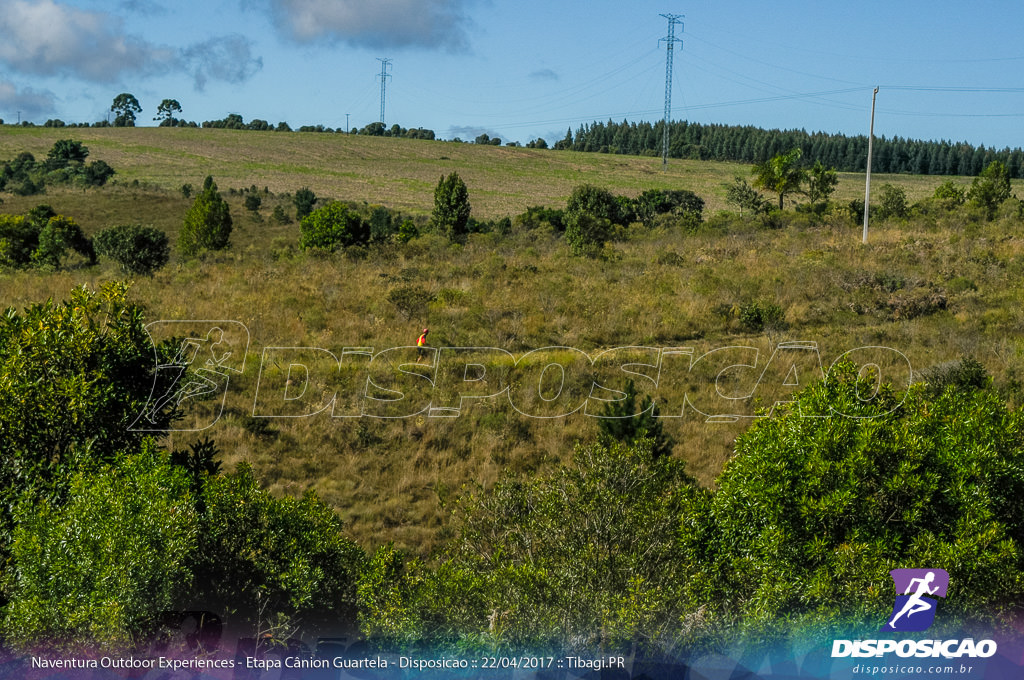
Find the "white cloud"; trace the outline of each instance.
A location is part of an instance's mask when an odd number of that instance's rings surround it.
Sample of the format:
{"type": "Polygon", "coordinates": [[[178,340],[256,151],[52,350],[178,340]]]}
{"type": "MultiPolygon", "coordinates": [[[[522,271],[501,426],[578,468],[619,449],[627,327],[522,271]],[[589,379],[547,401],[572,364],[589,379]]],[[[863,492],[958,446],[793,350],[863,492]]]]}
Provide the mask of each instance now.
{"type": "Polygon", "coordinates": [[[467,29],[470,22],[465,12],[466,0],[269,0],[278,26],[292,39],[299,42],[339,41],[362,47],[381,48],[413,47],[462,51],[468,47],[467,29]]]}
{"type": "Polygon", "coordinates": [[[160,70],[175,59],[175,51],[170,48],[152,45],[140,39],[123,33],[122,21],[108,14],[81,10],[48,0],[8,0],[0,4],[0,60],[22,73],[41,76],[68,75],[99,82],[114,82],[125,72],[144,72],[160,70]]]}
{"type": "MultiPolygon", "coordinates": [[[[182,48],[154,44],[125,32],[122,20],[109,13],[82,10],[50,0],[1,0],[0,5],[0,61],[18,73],[35,76],[70,76],[93,82],[112,83],[120,81],[124,75],[155,75],[184,70],[193,77],[197,89],[202,90],[210,79],[234,83],[244,81],[262,67],[262,60],[252,55],[252,42],[240,35],[222,36],[182,48]]],[[[142,2],[136,9],[144,7],[152,10],[157,6],[142,2]]]]}

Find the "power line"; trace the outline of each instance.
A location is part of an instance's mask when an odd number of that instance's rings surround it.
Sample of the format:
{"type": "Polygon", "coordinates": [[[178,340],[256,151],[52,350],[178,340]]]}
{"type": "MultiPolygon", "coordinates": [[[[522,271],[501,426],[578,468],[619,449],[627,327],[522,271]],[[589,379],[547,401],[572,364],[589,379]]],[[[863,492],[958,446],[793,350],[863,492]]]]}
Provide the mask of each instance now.
{"type": "Polygon", "coordinates": [[[659,44],[663,39],[666,43],[667,50],[666,57],[666,74],[663,134],[663,168],[667,168],[667,162],[670,136],[669,125],[671,113],[672,74],[674,44],[678,42],[682,44],[680,39],[675,38],[675,24],[683,24],[679,20],[684,15],[664,14],[659,14],[668,20],[668,32],[666,37],[659,40],[659,44]]]}
{"type": "Polygon", "coordinates": [[[392,77],[386,72],[393,60],[389,58],[377,58],[377,60],[381,62],[381,71],[380,76],[381,82],[380,101],[381,105],[380,112],[380,121],[382,125],[385,123],[385,114],[386,86],[387,78],[392,77]]]}

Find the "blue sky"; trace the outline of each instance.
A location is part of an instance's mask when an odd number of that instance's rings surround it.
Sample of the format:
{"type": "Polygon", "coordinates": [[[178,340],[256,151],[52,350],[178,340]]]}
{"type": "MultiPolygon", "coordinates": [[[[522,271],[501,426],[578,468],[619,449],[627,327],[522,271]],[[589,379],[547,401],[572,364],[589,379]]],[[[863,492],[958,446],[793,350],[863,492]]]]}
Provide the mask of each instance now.
{"type": "Polygon", "coordinates": [[[506,140],[561,139],[567,128],[596,120],[660,120],[664,111],[666,13],[684,15],[674,62],[672,119],[861,134],[868,131],[872,87],[880,85],[875,134],[1024,147],[1024,41],[1024,4],[1005,2],[786,2],[672,1],[444,0],[112,0],[3,0],[0,4],[0,119],[79,122],[103,119],[118,92],[132,92],[144,107],[138,124],[150,125],[162,98],[179,100],[184,118],[201,122],[235,113],[276,123],[361,127],[380,118],[380,58],[391,58],[384,122],[433,129],[439,137],[470,139],[483,132],[506,140]]]}

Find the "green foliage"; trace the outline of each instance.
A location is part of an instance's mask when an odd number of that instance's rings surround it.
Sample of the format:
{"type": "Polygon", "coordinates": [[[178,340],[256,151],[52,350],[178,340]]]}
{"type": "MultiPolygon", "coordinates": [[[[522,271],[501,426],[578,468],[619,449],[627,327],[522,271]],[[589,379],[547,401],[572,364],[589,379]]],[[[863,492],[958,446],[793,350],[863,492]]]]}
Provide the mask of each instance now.
{"type": "Polygon", "coordinates": [[[87,259],[91,263],[95,263],[96,255],[91,240],[85,237],[79,226],[69,218],[61,215],[57,215],[50,218],[39,234],[39,241],[38,246],[32,254],[32,259],[34,263],[56,269],[62,265],[65,256],[69,248],[74,250],[87,259]]]}
{"type": "Polygon", "coordinates": [[[541,206],[531,206],[526,209],[528,210],[515,217],[515,223],[520,226],[527,229],[535,229],[544,224],[548,224],[552,228],[560,232],[565,231],[565,211],[560,209],[554,209],[541,206]]]}
{"type": "Polygon", "coordinates": [[[165,233],[153,227],[146,227],[136,225],[121,225],[110,227],[98,233],[94,238],[94,243],[97,254],[111,258],[120,264],[123,270],[129,273],[148,275],[162,267],[168,262],[170,254],[169,239],[165,233]]]}
{"type": "Polygon", "coordinates": [[[293,200],[296,210],[296,219],[300,221],[312,212],[316,202],[317,198],[314,192],[307,187],[303,187],[296,191],[293,200]]]}
{"type": "Polygon", "coordinates": [[[136,114],[143,111],[137,99],[131,93],[121,93],[115,97],[110,108],[111,111],[117,114],[113,123],[113,127],[135,127],[136,114]]]}
{"type": "Polygon", "coordinates": [[[966,196],[967,200],[984,210],[989,221],[994,218],[997,208],[1011,196],[1010,176],[1005,165],[999,161],[992,161],[973,182],[966,196]]]}
{"type": "Polygon", "coordinates": [[[366,633],[408,644],[417,642],[448,643],[464,647],[498,649],[621,648],[636,640],[649,647],[672,648],[678,640],[680,616],[686,612],[680,593],[688,567],[675,557],[675,535],[679,516],[693,492],[681,461],[653,455],[647,439],[631,445],[608,443],[576,448],[573,463],[545,476],[522,479],[507,476],[485,492],[481,487],[459,499],[452,514],[458,536],[437,568],[431,571],[416,561],[406,562],[389,546],[377,551],[360,582],[361,625],[366,633]]]}
{"type": "Polygon", "coordinates": [[[638,219],[647,227],[653,226],[656,217],[668,214],[690,218],[695,226],[701,223],[704,201],[694,193],[687,190],[662,190],[654,189],[642,192],[637,198],[632,201],[632,209],[638,219]]]}
{"type": "Polygon", "coordinates": [[[304,250],[319,249],[333,252],[339,248],[366,244],[369,239],[369,224],[346,203],[333,201],[313,211],[301,220],[299,246],[304,250]]]}
{"type": "Polygon", "coordinates": [[[685,514],[679,543],[684,554],[701,565],[701,572],[689,585],[715,616],[709,621],[711,628],[725,626],[762,640],[777,634],[805,634],[820,639],[877,630],[892,607],[892,585],[887,573],[891,568],[926,566],[947,569],[958,595],[943,604],[942,628],[952,629],[966,619],[1005,620],[1024,600],[1021,542],[1024,538],[1024,508],[1018,501],[1024,490],[1024,453],[1019,412],[1010,413],[993,390],[950,389],[933,399],[918,385],[902,395],[885,384],[879,390],[870,375],[859,375],[857,367],[846,362],[832,368],[828,380],[805,389],[782,415],[759,421],[736,441],[736,453],[719,478],[717,492],[709,492],[685,514]]]}
{"type": "Polygon", "coordinates": [[[878,208],[879,217],[882,219],[897,218],[905,218],[908,214],[908,207],[905,190],[900,186],[896,186],[889,184],[884,184],[881,188],[882,193],[878,208]]]}
{"type": "Polygon", "coordinates": [[[293,221],[290,216],[281,205],[276,205],[272,213],[271,218],[273,221],[279,224],[289,224],[293,221]]]}
{"type": "Polygon", "coordinates": [[[754,176],[753,187],[777,194],[779,198],[778,209],[782,210],[784,206],[784,198],[788,194],[799,190],[806,176],[806,171],[799,165],[802,154],[801,149],[796,148],[786,153],[782,153],[754,166],[753,171],[754,176]]]}
{"type": "Polygon", "coordinates": [[[572,254],[576,256],[583,256],[594,257],[599,254],[605,243],[612,237],[612,224],[607,218],[599,217],[587,212],[573,212],[568,215],[564,238],[572,254]]]}
{"type": "Polygon", "coordinates": [[[658,408],[649,395],[645,396],[637,408],[637,393],[633,379],[626,384],[625,396],[618,400],[607,403],[597,420],[600,434],[609,440],[629,445],[635,444],[642,439],[648,439],[652,455],[657,458],[671,455],[673,445],[670,437],[664,433],[658,408]]]}
{"type": "Polygon", "coordinates": [[[33,264],[56,269],[62,265],[69,248],[76,251],[90,263],[95,262],[95,254],[91,240],[86,238],[77,224],[70,218],[55,214],[49,206],[41,205],[32,209],[23,216],[0,215],[0,266],[23,267],[33,264]]]}
{"type": "Polygon", "coordinates": [[[927,385],[926,390],[931,397],[939,397],[948,389],[969,393],[991,387],[992,381],[990,376],[982,364],[972,357],[966,357],[961,360],[940,364],[922,372],[922,377],[927,385]]]}
{"type": "Polygon", "coordinates": [[[89,150],[80,142],[69,139],[64,139],[56,141],[47,155],[46,165],[50,169],[64,168],[73,163],[82,164],[88,156],[89,150]]]}
{"type": "Polygon", "coordinates": [[[808,199],[812,205],[822,201],[828,201],[829,197],[833,194],[838,184],[838,176],[835,169],[827,167],[818,159],[806,174],[807,186],[807,193],[808,199]]]}
{"type": "Polygon", "coordinates": [[[396,288],[389,291],[387,298],[396,308],[405,320],[417,319],[422,321],[426,320],[429,303],[436,297],[428,291],[417,285],[408,285],[396,288]]]}
{"type": "Polygon", "coordinates": [[[962,186],[956,184],[950,179],[936,187],[933,197],[942,201],[947,209],[963,205],[966,199],[966,192],[962,186]]]}
{"type": "Polygon", "coordinates": [[[608,190],[585,183],[574,188],[567,201],[565,211],[567,219],[567,227],[573,216],[585,214],[595,218],[607,220],[611,224],[625,225],[622,206],[613,194],[608,190]]]}
{"type": "Polygon", "coordinates": [[[781,330],[786,327],[784,311],[780,305],[771,302],[756,301],[739,306],[739,321],[742,327],[749,332],[758,333],[767,330],[781,330]]]}
{"type": "Polygon", "coordinates": [[[204,250],[220,250],[228,246],[232,227],[232,220],[227,202],[222,198],[211,176],[207,176],[203,189],[198,195],[186,215],[178,241],[178,249],[185,256],[193,256],[204,250]]]}
{"type": "Polygon", "coordinates": [[[173,126],[178,122],[174,117],[176,113],[180,113],[182,110],[180,103],[176,100],[172,99],[163,99],[157,109],[157,115],[153,118],[160,121],[160,127],[173,126]]]}
{"type": "Polygon", "coordinates": [[[22,518],[13,534],[12,557],[17,567],[11,575],[9,603],[2,618],[7,641],[27,646],[46,640],[53,644],[85,644],[102,649],[123,650],[141,642],[155,629],[160,613],[175,606],[192,581],[188,560],[197,542],[199,526],[184,473],[166,464],[166,456],[147,442],[140,453],[94,472],[79,471],[70,477],[66,504],[46,499],[34,506],[25,502],[18,511],[22,518]]]}
{"type": "Polygon", "coordinates": [[[770,203],[742,177],[735,177],[733,183],[726,186],[726,201],[738,207],[741,215],[747,210],[754,215],[766,214],[771,208],[770,203]]]}
{"type": "Polygon", "coordinates": [[[311,492],[298,499],[289,497],[277,498],[260,488],[250,468],[243,464],[233,474],[206,478],[201,494],[206,508],[201,516],[198,545],[195,554],[193,596],[196,605],[225,612],[236,621],[258,626],[271,614],[283,615],[294,625],[301,624],[308,628],[331,625],[335,628],[355,621],[355,584],[364,557],[361,550],[341,533],[342,524],[337,515],[311,492]]]}
{"type": "Polygon", "coordinates": [[[255,213],[258,212],[262,204],[262,199],[258,194],[248,193],[244,200],[244,207],[251,212],[255,213]]]}
{"type": "Polygon", "coordinates": [[[434,207],[431,218],[431,226],[448,237],[451,241],[460,241],[466,236],[471,210],[467,186],[455,171],[446,176],[442,176],[434,192],[434,207]]]}

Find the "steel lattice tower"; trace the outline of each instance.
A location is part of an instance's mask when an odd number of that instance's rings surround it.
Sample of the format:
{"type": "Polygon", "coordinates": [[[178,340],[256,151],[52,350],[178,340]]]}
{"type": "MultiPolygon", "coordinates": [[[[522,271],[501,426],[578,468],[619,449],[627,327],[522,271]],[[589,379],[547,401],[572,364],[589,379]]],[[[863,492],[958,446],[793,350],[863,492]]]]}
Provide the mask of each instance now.
{"type": "Polygon", "coordinates": [[[377,60],[381,62],[381,72],[379,76],[381,80],[381,102],[380,121],[383,125],[385,122],[386,80],[391,76],[386,72],[392,61],[390,58],[377,58],[377,60]]]}
{"type": "Polygon", "coordinates": [[[668,20],[668,32],[666,37],[659,40],[659,45],[663,40],[667,45],[666,66],[665,105],[663,124],[663,168],[667,168],[670,135],[669,130],[669,125],[671,118],[671,104],[673,60],[674,46],[676,42],[682,44],[682,40],[675,37],[675,28],[676,24],[682,25],[681,19],[684,15],[660,14],[668,20]]]}

